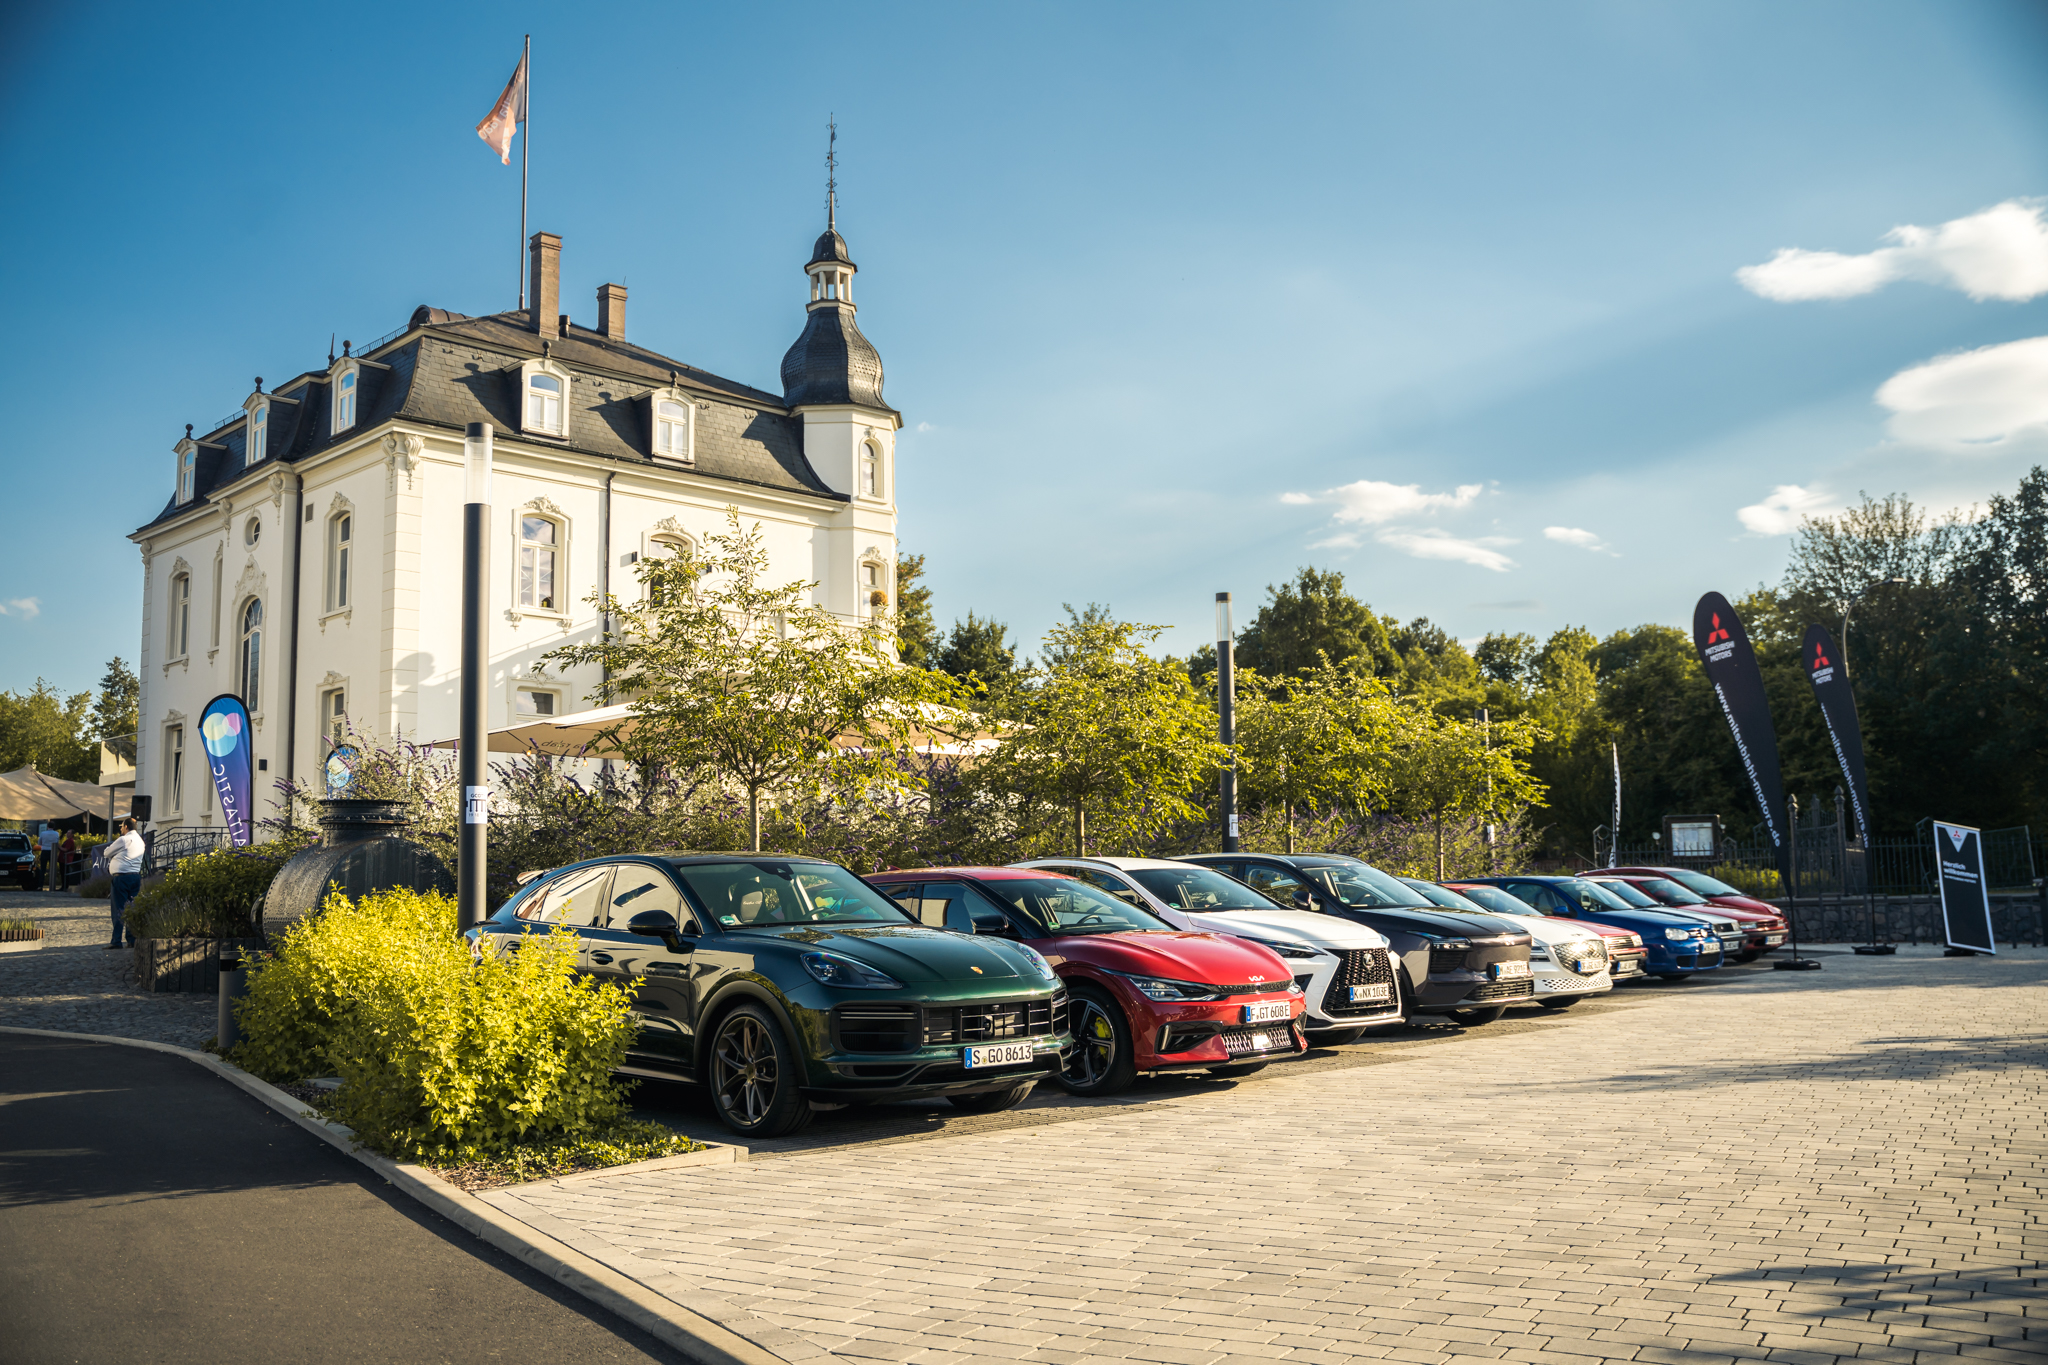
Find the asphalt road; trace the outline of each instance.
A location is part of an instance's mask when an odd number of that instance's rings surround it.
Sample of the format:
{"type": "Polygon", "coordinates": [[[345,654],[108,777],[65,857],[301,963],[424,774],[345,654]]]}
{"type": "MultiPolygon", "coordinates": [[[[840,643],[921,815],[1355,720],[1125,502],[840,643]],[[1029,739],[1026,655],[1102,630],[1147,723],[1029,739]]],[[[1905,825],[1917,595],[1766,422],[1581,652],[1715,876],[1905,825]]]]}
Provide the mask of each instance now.
{"type": "Polygon", "coordinates": [[[159,1362],[497,1361],[502,1360],[684,1361],[674,1350],[414,1204],[352,1160],[189,1061],[140,1049],[0,1034],[0,1360],[12,1365],[120,1360],[159,1362]]]}

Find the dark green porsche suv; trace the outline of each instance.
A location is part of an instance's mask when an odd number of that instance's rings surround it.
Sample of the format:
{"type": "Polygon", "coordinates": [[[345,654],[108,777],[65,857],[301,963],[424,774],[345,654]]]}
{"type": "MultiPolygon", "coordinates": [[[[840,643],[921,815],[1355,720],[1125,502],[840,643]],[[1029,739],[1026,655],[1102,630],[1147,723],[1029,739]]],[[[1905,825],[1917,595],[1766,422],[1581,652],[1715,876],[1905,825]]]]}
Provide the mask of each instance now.
{"type": "Polygon", "coordinates": [[[477,950],[516,948],[519,936],[566,926],[578,933],[581,970],[632,988],[640,1031],[623,1071],[638,1076],[695,1081],[708,1087],[723,1122],[743,1136],[792,1134],[820,1110],[856,1103],[941,1095],[968,1112],[994,1112],[1022,1101],[1038,1080],[1059,1074],[1069,1039],[1065,994],[1046,960],[1026,945],[925,926],[847,869],[821,859],[761,854],[622,855],[553,869],[527,885],[476,932],[477,950]]]}

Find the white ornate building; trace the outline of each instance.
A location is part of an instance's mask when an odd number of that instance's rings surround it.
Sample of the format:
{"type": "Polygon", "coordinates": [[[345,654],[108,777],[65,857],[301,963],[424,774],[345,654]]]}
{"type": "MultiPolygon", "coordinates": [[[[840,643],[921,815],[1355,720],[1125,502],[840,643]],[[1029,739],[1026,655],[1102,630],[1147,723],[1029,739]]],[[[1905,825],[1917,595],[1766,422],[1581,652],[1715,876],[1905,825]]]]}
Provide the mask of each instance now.
{"type": "Polygon", "coordinates": [[[849,620],[892,606],[895,549],[894,442],[902,418],[883,401],[880,357],[856,327],[847,246],[830,225],[810,259],[807,323],[783,361],[781,395],[729,381],[626,341],[624,287],[602,286],[593,328],[558,312],[560,238],[541,232],[532,237],[530,309],[474,318],[422,305],[396,334],[265,391],[261,379],[232,420],[176,444],[176,492],[158,517],[132,534],[146,565],[137,784],[158,830],[220,825],[194,725],[209,698],[236,692],[253,715],[259,808],[267,807],[272,781],[317,773],[337,718],[426,742],[454,737],[457,728],[464,426],[486,420],[496,429],[489,554],[490,726],[589,707],[597,670],[536,673],[545,652],[599,632],[591,591],[636,592],[636,559],[722,528],[728,506],[762,528],[775,580],[815,580],[817,604],[849,620]]]}

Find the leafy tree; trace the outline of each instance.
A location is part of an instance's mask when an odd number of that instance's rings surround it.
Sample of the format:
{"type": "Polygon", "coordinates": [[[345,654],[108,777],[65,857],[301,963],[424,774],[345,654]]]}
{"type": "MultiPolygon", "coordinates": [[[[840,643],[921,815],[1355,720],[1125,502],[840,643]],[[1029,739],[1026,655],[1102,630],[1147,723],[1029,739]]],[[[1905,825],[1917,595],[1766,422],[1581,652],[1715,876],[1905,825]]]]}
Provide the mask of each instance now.
{"type": "Polygon", "coordinates": [[[1491,682],[1509,686],[1523,686],[1535,681],[1537,644],[1534,636],[1526,633],[1507,635],[1491,633],[1484,637],[1474,653],[1474,657],[1482,676],[1491,682]]]}
{"type": "Polygon", "coordinates": [[[991,687],[1015,674],[1019,666],[1015,649],[1009,641],[1007,625],[990,618],[981,618],[971,611],[964,621],[956,620],[944,647],[937,652],[934,665],[938,670],[963,681],[974,678],[991,687]]]}
{"type": "Polygon", "coordinates": [[[1389,766],[1406,718],[1384,683],[1356,670],[1324,662],[1315,671],[1275,684],[1248,670],[1239,675],[1236,737],[1244,794],[1250,803],[1278,803],[1284,823],[1286,851],[1293,853],[1296,810],[1314,815],[1343,805],[1362,810],[1378,803],[1388,792],[1389,766]]]}
{"type": "Polygon", "coordinates": [[[899,554],[896,567],[897,605],[897,632],[899,639],[899,654],[902,662],[921,668],[934,667],[941,648],[941,640],[932,609],[932,588],[920,585],[924,575],[925,556],[899,554]]]}
{"type": "Polygon", "coordinates": [[[1340,665],[1360,658],[1367,671],[1387,677],[1400,671],[1400,660],[1389,639],[1385,624],[1362,602],[1344,590],[1343,574],[1303,567],[1293,582],[1267,589],[1271,600],[1261,606],[1253,621],[1240,632],[1235,652],[1239,663],[1273,677],[1315,669],[1323,658],[1340,665]]]}
{"type": "Polygon", "coordinates": [[[1486,703],[1486,689],[1475,659],[1457,640],[1425,618],[1417,618],[1404,627],[1388,622],[1388,640],[1399,660],[1402,691],[1444,715],[1470,716],[1486,703]]]}
{"type": "Polygon", "coordinates": [[[91,739],[95,740],[136,735],[139,725],[139,680],[122,659],[117,656],[109,662],[100,684],[100,692],[93,705],[91,739]]]}
{"type": "Polygon", "coordinates": [[[1162,628],[1104,619],[1104,612],[1072,613],[1069,622],[1048,632],[1043,651],[1049,663],[1032,688],[1020,694],[1020,724],[1001,743],[985,767],[994,788],[1068,813],[1076,855],[1088,852],[1088,815],[1111,816],[1112,833],[1123,841],[1141,840],[1175,820],[1200,818],[1202,811],[1189,799],[1213,777],[1226,754],[1215,737],[1213,712],[1195,693],[1181,667],[1148,657],[1140,645],[1158,636],[1162,628]]]}
{"type": "Polygon", "coordinates": [[[1526,717],[1487,725],[1442,716],[1412,703],[1403,707],[1405,726],[1394,756],[1393,781],[1394,804],[1397,811],[1429,820],[1434,838],[1437,880],[1444,877],[1444,834],[1446,823],[1477,817],[1484,818],[1540,800],[1545,790],[1522,757],[1541,739],[1543,731],[1526,717]]]}
{"type": "Polygon", "coordinates": [[[74,781],[96,781],[98,773],[98,748],[85,737],[91,714],[92,693],[84,692],[65,697],[40,678],[29,693],[0,692],[0,772],[31,765],[49,775],[74,781]]]}
{"type": "Polygon", "coordinates": [[[873,792],[912,781],[894,756],[966,697],[946,676],[899,663],[899,638],[881,621],[850,628],[809,600],[814,584],[799,581],[771,587],[759,527],[742,529],[736,508],[728,508],[728,530],[709,538],[706,550],[644,559],[636,570],[647,592],[635,603],[594,592],[590,601],[617,625],[592,643],[563,646],[544,655],[543,664],[602,663],[605,677],[593,701],[631,700],[636,723],[626,746],[633,757],[689,771],[702,770],[746,793],[749,846],[761,850],[761,798],[768,793],[873,792]]]}

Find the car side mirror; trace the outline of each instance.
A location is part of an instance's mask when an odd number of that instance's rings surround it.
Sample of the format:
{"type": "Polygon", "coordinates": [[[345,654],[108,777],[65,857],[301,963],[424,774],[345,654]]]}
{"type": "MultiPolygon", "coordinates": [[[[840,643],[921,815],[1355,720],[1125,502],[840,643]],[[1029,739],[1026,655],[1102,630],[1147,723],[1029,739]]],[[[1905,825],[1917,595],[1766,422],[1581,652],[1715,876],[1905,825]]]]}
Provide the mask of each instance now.
{"type": "Polygon", "coordinates": [[[635,935],[659,938],[673,952],[684,952],[677,922],[673,915],[664,910],[650,909],[635,914],[627,921],[626,931],[635,935]]]}
{"type": "Polygon", "coordinates": [[[1325,909],[1322,898],[1309,888],[1303,887],[1295,895],[1292,902],[1295,908],[1315,912],[1321,912],[1325,909]]]}

